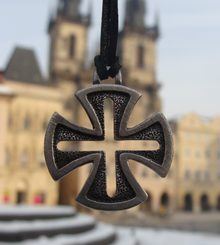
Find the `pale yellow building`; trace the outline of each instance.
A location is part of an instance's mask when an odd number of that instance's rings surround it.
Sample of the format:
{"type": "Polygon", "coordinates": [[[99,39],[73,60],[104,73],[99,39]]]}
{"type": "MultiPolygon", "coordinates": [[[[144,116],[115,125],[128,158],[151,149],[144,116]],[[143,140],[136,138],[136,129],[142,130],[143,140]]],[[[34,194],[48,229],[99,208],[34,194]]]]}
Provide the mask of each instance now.
{"type": "Polygon", "coordinates": [[[194,113],[189,113],[182,117],[171,122],[175,134],[175,160],[173,164],[176,165],[177,174],[175,184],[177,188],[176,193],[176,204],[178,209],[189,211],[208,211],[214,209],[220,210],[220,190],[219,186],[220,182],[220,149],[219,145],[220,135],[220,117],[212,118],[211,119],[202,117],[194,113]]]}
{"type": "Polygon", "coordinates": [[[8,133],[7,121],[9,110],[10,102],[13,96],[13,94],[11,90],[7,87],[3,85],[2,84],[2,78],[1,76],[0,83],[0,165],[1,169],[0,174],[0,193],[1,199],[5,199],[7,202],[7,190],[4,190],[4,186],[8,179],[6,174],[7,170],[6,165],[8,160],[7,157],[6,147],[7,131],[8,133]]]}
{"type": "Polygon", "coordinates": [[[45,163],[43,152],[43,146],[45,130],[49,119],[54,110],[62,110],[64,102],[60,91],[46,82],[43,78],[38,65],[35,55],[33,51],[25,48],[16,48],[13,53],[4,72],[3,78],[0,85],[1,95],[1,100],[0,104],[1,110],[1,140],[0,144],[1,152],[1,166],[3,166],[1,173],[1,196],[0,203],[15,203],[20,204],[24,203],[33,204],[56,204],[58,197],[58,184],[53,182],[48,173],[45,163]]]}

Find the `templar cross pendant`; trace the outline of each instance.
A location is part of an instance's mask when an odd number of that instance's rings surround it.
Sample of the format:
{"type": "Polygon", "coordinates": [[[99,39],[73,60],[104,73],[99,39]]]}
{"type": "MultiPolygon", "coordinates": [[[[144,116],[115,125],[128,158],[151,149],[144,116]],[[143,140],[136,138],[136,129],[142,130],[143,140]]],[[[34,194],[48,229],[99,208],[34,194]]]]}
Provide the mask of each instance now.
{"type": "Polygon", "coordinates": [[[173,153],[171,132],[167,121],[161,113],[157,113],[152,115],[142,123],[132,128],[128,128],[127,123],[135,105],[141,96],[138,92],[121,85],[107,85],[101,84],[94,85],[90,88],[84,89],[76,93],[77,98],[84,108],[90,119],[93,129],[89,129],[78,126],[67,121],[63,117],[56,113],[52,117],[48,126],[45,138],[45,157],[48,168],[52,177],[57,181],[75,169],[89,163],[93,164],[92,170],[85,184],[77,198],[78,202],[90,208],[101,210],[121,210],[130,208],[135,206],[147,199],[147,195],[137,182],[134,177],[129,168],[128,160],[134,160],[141,163],[154,171],[162,177],[166,176],[169,170],[171,164],[173,153]],[[115,145],[120,141],[125,141],[123,149],[115,147],[115,163],[106,162],[106,155],[101,145],[105,143],[105,132],[106,130],[104,120],[104,103],[106,99],[110,99],[113,103],[114,117],[114,135],[115,145]],[[58,143],[68,141],[83,142],[87,145],[92,142],[95,150],[81,151],[74,149],[71,151],[66,151],[58,149],[58,143]],[[114,195],[110,196],[107,191],[107,183],[106,164],[115,164],[116,188],[114,195]],[[141,141],[156,141],[160,147],[154,150],[136,149],[134,141],[138,143],[141,141]]]}

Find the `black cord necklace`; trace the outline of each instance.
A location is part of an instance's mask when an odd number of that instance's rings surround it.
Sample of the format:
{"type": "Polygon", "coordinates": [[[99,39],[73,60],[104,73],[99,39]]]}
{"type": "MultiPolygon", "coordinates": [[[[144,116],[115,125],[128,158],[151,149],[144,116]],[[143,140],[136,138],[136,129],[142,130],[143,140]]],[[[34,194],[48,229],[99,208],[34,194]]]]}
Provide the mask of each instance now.
{"type": "Polygon", "coordinates": [[[166,176],[169,170],[173,156],[172,137],[168,123],[161,113],[156,113],[152,115],[142,123],[132,128],[127,128],[127,123],[135,105],[141,96],[138,92],[122,85],[122,79],[120,73],[121,67],[116,53],[118,33],[118,0],[103,0],[102,30],[101,35],[101,54],[95,57],[95,62],[96,70],[93,81],[93,86],[77,92],[76,97],[82,105],[89,116],[93,129],[89,129],[77,126],[69,122],[57,113],[53,115],[48,126],[45,138],[45,157],[48,168],[53,178],[57,181],[75,169],[85,164],[92,163],[93,167],[91,173],[77,198],[78,202],[88,207],[101,210],[120,210],[130,208],[139,204],[147,199],[147,195],[143,189],[138,184],[130,170],[128,164],[128,160],[135,160],[150,168],[162,177],[166,176]],[[104,126],[104,100],[109,99],[113,102],[114,116],[114,146],[116,146],[115,157],[115,163],[116,175],[116,189],[114,195],[110,196],[107,192],[106,174],[106,164],[111,164],[106,159],[106,155],[104,151],[105,137],[105,131],[109,130],[104,126]],[[95,150],[81,151],[77,149],[66,152],[58,149],[58,144],[64,141],[87,142],[91,142],[95,150]],[[142,141],[155,141],[159,144],[159,148],[154,150],[147,150],[142,141]],[[101,84],[101,81],[109,77],[115,78],[117,84],[101,84]],[[125,140],[127,145],[120,148],[117,144],[125,140]],[[142,145],[137,150],[134,146],[139,144],[142,145]]]}
{"type": "Polygon", "coordinates": [[[103,0],[103,10],[102,19],[101,40],[100,55],[96,56],[94,62],[95,60],[95,64],[98,76],[99,76],[100,80],[104,80],[110,77],[114,78],[119,72],[121,68],[120,64],[119,63],[119,59],[116,55],[118,35],[118,1],[116,0],[103,0]]]}

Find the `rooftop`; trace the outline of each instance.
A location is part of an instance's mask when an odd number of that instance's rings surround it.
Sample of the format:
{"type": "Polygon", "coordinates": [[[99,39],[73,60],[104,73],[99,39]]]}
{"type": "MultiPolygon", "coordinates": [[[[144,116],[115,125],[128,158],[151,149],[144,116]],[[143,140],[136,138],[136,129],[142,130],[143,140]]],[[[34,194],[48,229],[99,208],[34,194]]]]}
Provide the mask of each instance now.
{"type": "Polygon", "coordinates": [[[37,59],[34,50],[26,48],[20,47],[16,47],[14,50],[12,55],[7,65],[4,73],[4,77],[9,80],[24,82],[31,83],[44,83],[46,79],[44,79],[37,59]]]}

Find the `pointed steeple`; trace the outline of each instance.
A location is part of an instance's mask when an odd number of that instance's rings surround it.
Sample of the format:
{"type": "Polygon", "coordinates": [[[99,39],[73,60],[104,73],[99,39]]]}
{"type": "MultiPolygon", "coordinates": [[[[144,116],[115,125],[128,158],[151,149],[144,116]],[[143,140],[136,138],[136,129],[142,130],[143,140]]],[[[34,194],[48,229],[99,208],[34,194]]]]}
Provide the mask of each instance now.
{"type": "Polygon", "coordinates": [[[160,15],[158,10],[155,15],[155,26],[156,36],[159,37],[160,35],[160,15]]]}
{"type": "Polygon", "coordinates": [[[146,27],[145,22],[145,17],[147,9],[146,4],[146,0],[127,0],[126,3],[125,23],[125,28],[140,30],[145,28],[146,27]]]}
{"type": "Polygon", "coordinates": [[[68,20],[75,20],[73,21],[79,20],[81,19],[80,8],[80,0],[59,0],[58,12],[58,16],[59,15],[68,20]]]}
{"type": "Polygon", "coordinates": [[[89,10],[87,15],[80,14],[80,0],[58,0],[58,5],[56,8],[55,14],[53,11],[52,14],[50,16],[48,26],[48,30],[49,34],[50,32],[53,28],[55,24],[57,19],[61,19],[69,22],[73,22],[83,24],[87,26],[89,26],[91,23],[91,15],[89,10]]]}
{"type": "Polygon", "coordinates": [[[155,14],[155,18],[154,25],[149,27],[147,27],[147,31],[149,35],[156,40],[160,37],[160,16],[158,10],[155,14]]]}

